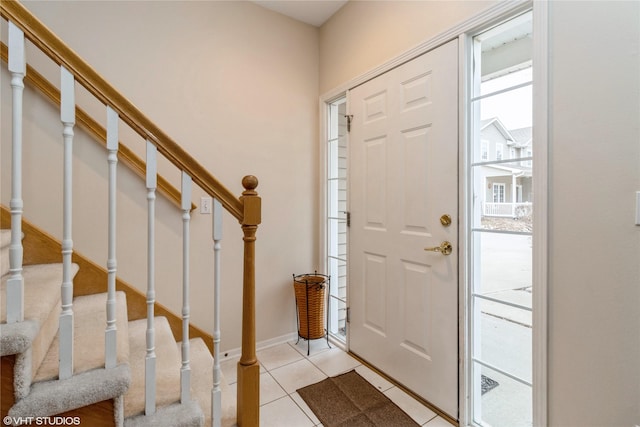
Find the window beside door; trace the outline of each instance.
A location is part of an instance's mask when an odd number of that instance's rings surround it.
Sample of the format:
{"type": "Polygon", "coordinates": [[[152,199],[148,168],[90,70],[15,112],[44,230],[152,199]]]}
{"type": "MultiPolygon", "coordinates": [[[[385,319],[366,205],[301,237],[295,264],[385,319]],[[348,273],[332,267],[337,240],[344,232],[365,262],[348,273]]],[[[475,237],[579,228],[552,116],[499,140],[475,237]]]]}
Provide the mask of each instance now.
{"type": "Polygon", "coordinates": [[[327,155],[326,170],[327,181],[326,186],[327,211],[326,216],[326,240],[327,244],[326,263],[331,282],[327,313],[329,317],[329,334],[342,342],[346,342],[347,294],[347,196],[347,135],[346,98],[342,97],[327,104],[327,130],[326,151],[327,155]]]}
{"type": "Polygon", "coordinates": [[[471,320],[469,341],[470,355],[471,414],[474,425],[516,427],[532,426],[532,295],[535,291],[532,287],[532,156],[533,148],[532,111],[532,17],[530,11],[472,37],[472,89],[468,102],[472,126],[469,174],[470,178],[468,202],[472,213],[469,227],[466,231],[470,237],[468,315],[471,320]],[[493,148],[494,158],[486,158],[486,145],[493,148]]]}

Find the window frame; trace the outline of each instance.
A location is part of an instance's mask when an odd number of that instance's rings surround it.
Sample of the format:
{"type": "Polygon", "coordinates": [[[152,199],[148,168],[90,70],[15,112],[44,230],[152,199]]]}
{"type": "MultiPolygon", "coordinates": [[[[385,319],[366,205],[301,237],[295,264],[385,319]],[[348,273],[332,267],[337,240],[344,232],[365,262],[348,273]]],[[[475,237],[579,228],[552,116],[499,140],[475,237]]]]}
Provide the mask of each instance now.
{"type": "Polygon", "coordinates": [[[504,158],[504,145],[501,143],[496,143],[495,146],[495,160],[503,160],[504,158]]]}

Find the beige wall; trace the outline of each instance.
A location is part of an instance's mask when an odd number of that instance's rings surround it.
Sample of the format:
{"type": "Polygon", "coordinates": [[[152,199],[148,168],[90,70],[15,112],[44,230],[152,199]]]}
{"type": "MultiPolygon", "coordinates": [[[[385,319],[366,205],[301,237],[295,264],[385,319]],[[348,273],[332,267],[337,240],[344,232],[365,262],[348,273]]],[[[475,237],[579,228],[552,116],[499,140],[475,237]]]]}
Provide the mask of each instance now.
{"type": "MultiPolygon", "coordinates": [[[[640,426],[640,226],[634,226],[634,191],[640,191],[640,2],[563,2],[557,1],[550,4],[550,175],[549,302],[549,426],[640,426]]],[[[358,1],[348,3],[320,30],[320,93],[326,93],[389,60],[486,7],[488,3],[470,2],[374,2],[358,1]]]]}
{"type": "Polygon", "coordinates": [[[550,97],[550,203],[549,352],[550,425],[631,426],[640,424],[640,226],[634,226],[634,195],[640,188],[640,2],[552,2],[550,8],[551,74],[550,97]]]}
{"type": "MultiPolygon", "coordinates": [[[[317,221],[317,172],[316,143],[318,131],[318,29],[246,2],[53,2],[26,2],[33,12],[234,192],[240,195],[242,175],[253,174],[260,179],[259,191],[263,199],[263,223],[257,234],[257,323],[258,341],[292,334],[295,330],[295,312],[290,274],[313,271],[317,257],[314,241],[317,221]]],[[[30,103],[38,109],[27,117],[25,159],[26,164],[25,215],[56,236],[61,236],[60,199],[62,177],[50,163],[61,161],[60,126],[52,109],[35,98],[30,103]],[[32,116],[49,117],[51,121],[35,124],[32,116]]],[[[76,128],[75,161],[74,241],[76,249],[100,263],[106,262],[106,157],[76,128]],[[83,197],[94,197],[90,204],[80,202],[83,197]]],[[[120,167],[118,208],[119,214],[118,275],[144,290],[146,283],[146,196],[143,182],[120,167]]],[[[160,196],[158,200],[157,299],[178,314],[181,310],[181,213],[160,196]]],[[[223,247],[223,350],[240,347],[242,253],[241,230],[236,220],[226,214],[223,247]]],[[[192,321],[212,332],[212,263],[211,216],[194,212],[192,224],[192,287],[192,321]]],[[[9,134],[8,79],[2,75],[2,119],[2,203],[9,204],[9,134]]],[[[122,139],[143,154],[144,141],[134,136],[122,139]]],[[[162,164],[164,175],[179,186],[179,174],[162,164]]],[[[93,104],[85,106],[98,118],[106,116],[103,109],[93,104]]],[[[56,68],[50,65],[44,67],[54,82],[58,81],[56,68]]],[[[193,200],[198,204],[202,191],[195,191],[193,200]]],[[[30,51],[30,61],[42,62],[30,51]]]]}
{"type": "Polygon", "coordinates": [[[320,28],[320,94],[327,92],[403,53],[413,47],[447,30],[490,6],[496,1],[350,1],[334,15],[320,28]]]}

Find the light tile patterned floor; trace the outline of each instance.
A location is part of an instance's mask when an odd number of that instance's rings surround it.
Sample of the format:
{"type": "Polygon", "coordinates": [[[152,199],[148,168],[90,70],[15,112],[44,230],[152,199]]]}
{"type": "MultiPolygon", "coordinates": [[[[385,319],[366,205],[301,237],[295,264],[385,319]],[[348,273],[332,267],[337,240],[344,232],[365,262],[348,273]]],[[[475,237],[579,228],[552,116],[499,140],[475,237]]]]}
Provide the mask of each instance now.
{"type": "MultiPolygon", "coordinates": [[[[330,376],[334,376],[354,369],[401,408],[421,426],[434,427],[451,427],[451,424],[417,401],[397,387],[334,345],[330,350],[324,340],[311,341],[311,354],[307,357],[307,342],[302,340],[298,344],[294,342],[277,345],[257,352],[261,367],[260,401],[261,405],[260,418],[260,427],[307,427],[322,426],[320,422],[298,394],[297,389],[320,381],[330,376]]],[[[226,379],[235,395],[237,385],[236,370],[237,358],[222,361],[221,366],[226,379]]]]}

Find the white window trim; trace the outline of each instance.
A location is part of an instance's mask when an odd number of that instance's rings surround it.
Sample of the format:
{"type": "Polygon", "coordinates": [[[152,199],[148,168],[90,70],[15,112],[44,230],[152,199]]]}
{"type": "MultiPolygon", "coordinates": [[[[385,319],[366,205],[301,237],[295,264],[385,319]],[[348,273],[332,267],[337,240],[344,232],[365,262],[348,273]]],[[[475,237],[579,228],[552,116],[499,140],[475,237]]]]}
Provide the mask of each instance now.
{"type": "Polygon", "coordinates": [[[504,147],[502,143],[496,143],[495,146],[495,160],[503,160],[504,158],[504,147]]]}
{"type": "MultiPolygon", "coordinates": [[[[327,124],[329,119],[329,104],[347,96],[346,92],[339,92],[329,97],[321,97],[319,101],[320,120],[319,131],[320,150],[319,167],[319,193],[320,195],[319,204],[321,215],[318,227],[317,241],[319,242],[319,251],[317,264],[322,272],[327,272],[329,268],[326,255],[329,248],[327,220],[328,207],[329,203],[327,195],[328,193],[328,167],[329,155],[327,142],[329,137],[327,124]]],[[[329,334],[329,339],[331,343],[346,351],[348,348],[348,335],[346,344],[329,334]]]]}
{"type": "MultiPolygon", "coordinates": [[[[535,86],[533,101],[533,125],[536,141],[536,149],[533,155],[536,165],[533,171],[533,191],[546,197],[537,197],[534,208],[532,237],[535,243],[532,263],[534,292],[532,306],[533,314],[533,388],[533,425],[543,427],[548,425],[548,348],[547,344],[548,328],[547,292],[548,274],[548,111],[548,2],[539,2],[524,2],[500,13],[497,9],[493,19],[488,19],[481,25],[468,31],[477,34],[481,30],[530,8],[533,10],[533,79],[535,86]]],[[[468,130],[472,130],[467,101],[471,89],[468,62],[473,45],[470,37],[463,33],[460,37],[460,62],[461,66],[460,79],[460,169],[465,175],[460,175],[461,188],[459,202],[464,208],[461,212],[460,224],[466,231],[471,215],[471,208],[468,203],[469,179],[467,170],[470,150],[468,130]]],[[[471,322],[466,304],[469,298],[467,282],[469,274],[470,259],[468,258],[470,237],[465,235],[460,241],[460,253],[468,256],[460,256],[461,298],[459,312],[464,334],[460,339],[462,365],[460,379],[460,426],[473,426],[470,399],[472,390],[471,377],[469,337],[471,330],[471,322]]]]}
{"type": "Polygon", "coordinates": [[[488,161],[489,159],[489,142],[486,140],[482,140],[481,143],[481,160],[484,161],[488,161]]]}
{"type": "Polygon", "coordinates": [[[548,295],[548,173],[549,127],[548,113],[549,97],[549,50],[548,46],[549,16],[549,5],[545,0],[533,3],[533,77],[536,87],[533,97],[533,125],[536,141],[536,148],[533,152],[535,167],[533,171],[533,192],[537,195],[533,209],[533,285],[536,290],[533,295],[532,307],[533,311],[533,425],[546,426],[548,422],[548,295]]]}
{"type": "Polygon", "coordinates": [[[516,200],[513,201],[516,203],[522,203],[523,195],[523,185],[519,184],[520,185],[516,185],[516,200]],[[519,199],[518,197],[519,195],[519,199]]]}
{"type": "MultiPolygon", "coordinates": [[[[370,70],[332,89],[320,96],[319,104],[320,118],[320,141],[326,140],[326,103],[345,95],[349,89],[355,87],[455,38],[459,38],[459,83],[459,138],[460,183],[459,200],[461,208],[459,215],[460,227],[466,227],[469,218],[467,202],[467,172],[465,168],[470,161],[467,148],[469,119],[467,112],[466,99],[469,92],[466,62],[470,48],[466,33],[495,23],[527,9],[533,8],[534,34],[533,45],[534,79],[536,86],[533,99],[533,125],[536,135],[536,149],[534,155],[536,166],[533,172],[533,190],[537,195],[548,194],[548,23],[549,7],[547,1],[518,0],[512,1],[505,0],[462,22],[381,65],[370,70]]],[[[548,274],[548,197],[537,196],[532,219],[534,223],[533,284],[537,290],[533,297],[533,425],[544,427],[548,422],[548,348],[547,344],[548,328],[547,292],[548,274]]],[[[460,276],[460,321],[461,329],[459,335],[461,365],[459,381],[459,419],[461,427],[470,425],[469,402],[470,380],[467,354],[469,350],[467,338],[469,327],[466,303],[468,298],[466,284],[468,261],[462,255],[459,264],[460,276]]],[[[320,212],[326,212],[326,146],[320,143],[320,212]]],[[[318,232],[320,247],[318,265],[325,269],[326,237],[325,222],[321,220],[318,232]]],[[[459,241],[459,254],[467,254],[468,243],[462,234],[459,241]]]]}
{"type": "MultiPolygon", "coordinates": [[[[493,203],[505,203],[506,197],[506,185],[503,183],[493,183],[492,188],[492,197],[493,203]],[[502,201],[498,200],[497,202],[496,200],[496,189],[500,189],[501,188],[502,201]]],[[[498,199],[500,199],[500,190],[498,190],[498,199]]]]}

